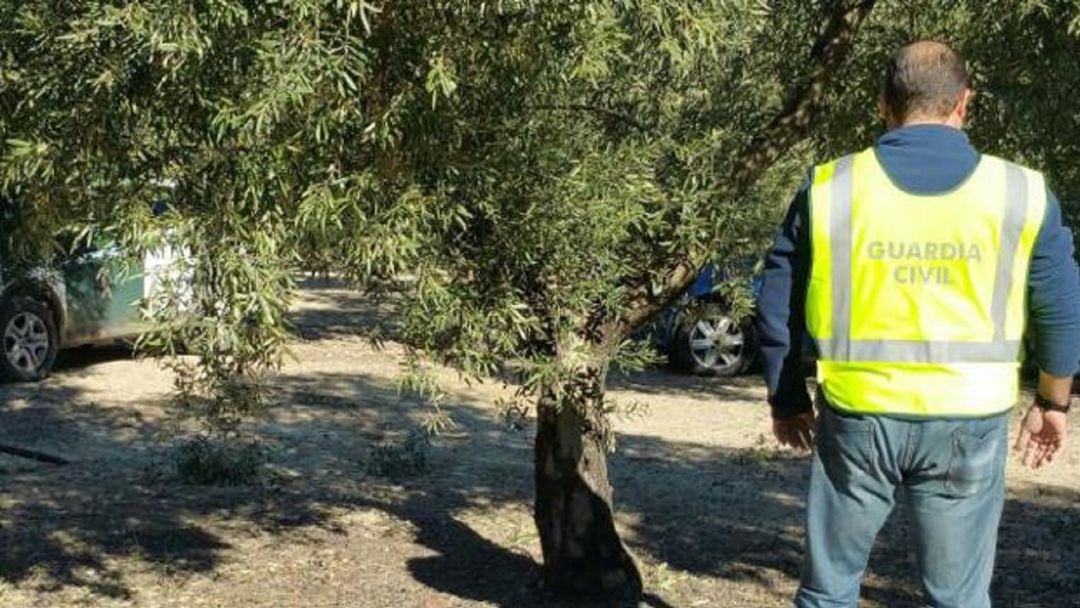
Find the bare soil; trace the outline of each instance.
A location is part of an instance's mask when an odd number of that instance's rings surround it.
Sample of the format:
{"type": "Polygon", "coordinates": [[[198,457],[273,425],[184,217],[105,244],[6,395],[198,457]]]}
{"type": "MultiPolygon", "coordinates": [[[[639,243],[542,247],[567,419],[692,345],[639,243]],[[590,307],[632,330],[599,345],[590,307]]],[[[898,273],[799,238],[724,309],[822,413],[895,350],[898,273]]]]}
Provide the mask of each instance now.
{"type": "MultiPolygon", "coordinates": [[[[493,404],[507,392],[499,383],[468,385],[449,369],[438,371],[456,427],[433,441],[426,472],[376,477],[365,467],[374,447],[399,440],[427,412],[397,394],[402,349],[391,341],[376,349],[361,333],[387,318],[385,309],[334,285],[307,289],[295,315],[301,337],[292,348],[296,356],[271,383],[273,408],[249,429],[268,450],[267,472],[260,483],[239,487],[206,487],[181,483],[171,471],[173,441],[166,434],[171,377],[154,361],[136,361],[122,348],[66,351],[54,377],[38,385],[0,386],[0,443],[49,452],[73,461],[69,466],[56,466],[0,454],[0,607],[403,607],[562,606],[537,583],[539,547],[531,519],[531,424],[513,425],[500,418],[493,404]]],[[[772,447],[762,384],[753,376],[730,381],[687,377],[656,370],[610,380],[614,399],[647,404],[647,416],[618,420],[619,448],[611,463],[621,533],[641,560],[649,594],[642,606],[788,606],[798,578],[808,458],[772,447]]],[[[994,596],[1000,606],[1080,606],[1080,442],[1074,442],[1065,457],[1044,471],[1030,473],[1011,461],[994,596]]],[[[903,515],[888,523],[873,556],[863,593],[863,606],[917,606],[920,598],[903,515]]]]}

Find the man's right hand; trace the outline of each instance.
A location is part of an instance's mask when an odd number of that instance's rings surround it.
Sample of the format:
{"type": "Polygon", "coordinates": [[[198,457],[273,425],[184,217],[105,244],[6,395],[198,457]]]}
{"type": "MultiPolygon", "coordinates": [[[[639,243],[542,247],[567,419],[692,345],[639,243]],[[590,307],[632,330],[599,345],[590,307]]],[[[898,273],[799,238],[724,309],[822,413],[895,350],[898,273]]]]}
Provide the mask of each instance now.
{"type": "Polygon", "coordinates": [[[1032,406],[1024,418],[1014,449],[1020,454],[1023,465],[1036,469],[1053,461],[1055,457],[1066,445],[1068,421],[1065,413],[1053,411],[1046,411],[1036,406],[1032,406]]]}
{"type": "Polygon", "coordinates": [[[773,435],[782,446],[787,446],[802,450],[811,450],[813,445],[813,432],[815,413],[813,409],[788,418],[773,418],[773,435]]]}

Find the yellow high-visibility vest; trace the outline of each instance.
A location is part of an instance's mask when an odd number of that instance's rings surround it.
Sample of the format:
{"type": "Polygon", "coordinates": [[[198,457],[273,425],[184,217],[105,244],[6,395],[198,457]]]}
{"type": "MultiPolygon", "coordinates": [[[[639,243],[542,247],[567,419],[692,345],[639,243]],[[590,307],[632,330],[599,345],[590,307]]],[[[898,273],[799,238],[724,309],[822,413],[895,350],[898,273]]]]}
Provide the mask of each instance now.
{"type": "Polygon", "coordinates": [[[839,410],[863,414],[889,414],[914,417],[975,417],[991,415],[1009,410],[1018,400],[1019,363],[1026,316],[1027,276],[1032,250],[1045,213],[1046,187],[1042,174],[984,154],[970,178],[952,190],[938,195],[916,195],[894,184],[871,149],[814,168],[809,200],[812,261],[806,309],[808,331],[818,347],[818,382],[828,402],[839,410]]]}

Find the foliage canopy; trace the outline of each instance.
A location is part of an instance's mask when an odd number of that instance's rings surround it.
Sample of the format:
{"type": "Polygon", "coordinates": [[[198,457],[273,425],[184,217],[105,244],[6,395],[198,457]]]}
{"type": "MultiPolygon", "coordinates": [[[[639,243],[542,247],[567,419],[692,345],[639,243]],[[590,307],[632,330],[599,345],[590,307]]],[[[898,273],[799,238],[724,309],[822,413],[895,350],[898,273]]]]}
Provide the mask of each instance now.
{"type": "Polygon", "coordinates": [[[827,88],[829,116],[779,154],[779,162],[752,184],[732,184],[747,151],[814,67],[810,51],[830,2],[772,3],[755,0],[639,0],[623,2],[364,2],[293,0],[271,2],[146,0],[130,2],[13,2],[1,7],[0,131],[6,144],[1,185],[20,204],[20,228],[5,235],[24,254],[40,253],[58,227],[79,223],[111,232],[134,252],[174,237],[188,245],[202,313],[168,325],[219,356],[271,365],[285,338],[284,314],[298,258],[317,261],[362,283],[410,274],[416,283],[405,314],[406,332],[417,346],[483,375],[507,359],[530,361],[536,383],[565,370],[567,361],[616,353],[628,332],[612,331],[600,354],[582,351],[573,336],[670,296],[671,272],[683,261],[695,266],[711,258],[734,268],[757,255],[768,227],[808,163],[869,143],[877,129],[872,100],[883,55],[905,40],[933,34],[952,41],[969,54],[981,92],[973,137],[989,149],[1045,166],[1068,201],[1079,191],[1075,104],[1067,104],[1080,79],[1075,58],[1078,5],[1065,1],[877,3],[848,63],[827,88]],[[167,183],[172,214],[158,219],[148,211],[167,183]]]}

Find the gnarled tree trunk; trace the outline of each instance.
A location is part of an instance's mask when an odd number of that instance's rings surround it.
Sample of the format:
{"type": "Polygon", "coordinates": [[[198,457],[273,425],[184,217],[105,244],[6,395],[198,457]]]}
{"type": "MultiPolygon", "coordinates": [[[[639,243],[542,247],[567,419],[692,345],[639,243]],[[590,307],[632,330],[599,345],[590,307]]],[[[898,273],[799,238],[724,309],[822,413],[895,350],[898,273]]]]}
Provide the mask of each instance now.
{"type": "Polygon", "coordinates": [[[603,410],[605,370],[592,367],[558,390],[553,387],[545,388],[538,402],[538,430],[535,443],[535,465],[536,497],[533,514],[539,531],[544,559],[543,572],[547,584],[556,591],[577,595],[636,598],[642,593],[642,581],[636,562],[619,537],[613,519],[612,487],[608,480],[606,455],[611,431],[603,410]]]}

